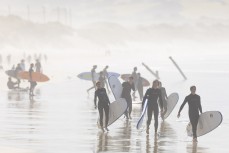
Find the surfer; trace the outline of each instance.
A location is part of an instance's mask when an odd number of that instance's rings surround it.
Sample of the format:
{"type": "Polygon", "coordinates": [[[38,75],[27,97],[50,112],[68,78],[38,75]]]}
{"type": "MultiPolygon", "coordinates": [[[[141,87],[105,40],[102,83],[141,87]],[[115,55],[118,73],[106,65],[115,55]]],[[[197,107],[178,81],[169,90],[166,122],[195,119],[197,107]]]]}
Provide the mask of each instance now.
{"type": "Polygon", "coordinates": [[[104,132],[103,125],[103,109],[105,113],[105,127],[106,131],[110,131],[109,130],[107,127],[109,119],[109,108],[110,102],[106,92],[106,89],[102,87],[101,86],[101,82],[98,81],[96,84],[97,89],[96,90],[94,96],[94,104],[96,109],[97,107],[97,103],[96,105],[97,98],[97,96],[99,100],[98,103],[98,107],[100,119],[100,125],[103,132],[104,132]]]}
{"type": "Polygon", "coordinates": [[[106,87],[105,86],[105,77],[103,72],[102,70],[99,74],[99,81],[101,85],[102,88],[106,87]]]}
{"type": "Polygon", "coordinates": [[[96,71],[95,71],[97,67],[97,65],[94,65],[91,71],[91,75],[93,86],[91,88],[87,89],[87,93],[89,94],[89,91],[94,88],[96,89],[96,71]]]}
{"type": "Polygon", "coordinates": [[[17,82],[13,82],[11,78],[11,77],[8,78],[7,87],[10,89],[17,89],[18,87],[14,86],[18,84],[17,82]]]}
{"type": "Polygon", "coordinates": [[[161,116],[164,121],[164,116],[167,110],[167,101],[168,97],[166,91],[166,90],[163,86],[162,88],[162,84],[159,80],[159,86],[158,87],[161,91],[162,98],[164,111],[163,110],[162,116],[161,116]]]}
{"type": "Polygon", "coordinates": [[[154,122],[155,129],[155,133],[157,133],[158,125],[158,116],[159,112],[158,103],[158,98],[159,100],[159,104],[161,112],[162,115],[163,109],[163,104],[162,97],[160,89],[158,89],[158,80],[154,80],[153,83],[152,88],[147,89],[147,90],[144,96],[142,106],[143,107],[146,100],[147,98],[148,100],[148,107],[147,112],[148,116],[147,125],[146,133],[149,134],[149,127],[151,123],[152,115],[153,111],[154,112],[154,116],[155,124],[154,122]]]}
{"type": "Polygon", "coordinates": [[[184,101],[180,107],[177,117],[179,118],[180,117],[180,113],[182,110],[185,104],[188,102],[189,108],[189,118],[192,126],[193,138],[193,142],[197,142],[197,135],[196,133],[197,127],[199,116],[199,112],[202,113],[202,108],[201,103],[200,96],[196,94],[196,86],[191,86],[190,88],[191,94],[189,94],[189,95],[185,97],[184,101]]]}
{"type": "Polygon", "coordinates": [[[122,84],[123,90],[121,96],[121,98],[124,98],[126,100],[128,108],[128,112],[126,109],[125,115],[127,120],[130,118],[131,120],[132,105],[131,90],[131,88],[134,92],[135,90],[135,85],[134,87],[133,77],[131,77],[133,76],[129,77],[129,81],[123,82],[122,84]]]}
{"type": "Polygon", "coordinates": [[[32,73],[35,71],[33,70],[34,64],[32,63],[31,62],[29,71],[30,81],[29,79],[30,84],[30,88],[29,92],[30,90],[29,94],[30,96],[34,96],[34,92],[33,94],[34,89],[37,84],[35,80],[34,82],[32,79],[32,73]]]}
{"type": "Polygon", "coordinates": [[[138,74],[138,78],[137,87],[140,98],[140,101],[144,100],[143,99],[143,78],[142,78],[140,73],[136,73],[138,74]]]}
{"type": "Polygon", "coordinates": [[[108,93],[110,93],[109,87],[108,86],[108,82],[107,81],[109,76],[107,70],[109,67],[108,65],[104,67],[106,68],[103,69],[103,73],[105,78],[105,82],[104,80],[108,93]]]}
{"type": "MultiPolygon", "coordinates": [[[[133,80],[135,88],[137,87],[138,77],[137,71],[137,67],[134,67],[133,71],[131,75],[133,78],[133,80]]],[[[135,96],[135,90],[132,95],[134,101],[136,100],[134,99],[138,97],[135,96]]]]}
{"type": "Polygon", "coordinates": [[[41,64],[39,60],[40,59],[36,59],[35,68],[36,68],[36,72],[40,72],[41,74],[41,64]]]}
{"type": "Polygon", "coordinates": [[[23,71],[22,70],[20,63],[18,63],[16,67],[14,73],[15,71],[15,75],[17,79],[18,87],[19,89],[20,85],[20,81],[21,82],[19,78],[18,77],[19,72],[23,71]]]}

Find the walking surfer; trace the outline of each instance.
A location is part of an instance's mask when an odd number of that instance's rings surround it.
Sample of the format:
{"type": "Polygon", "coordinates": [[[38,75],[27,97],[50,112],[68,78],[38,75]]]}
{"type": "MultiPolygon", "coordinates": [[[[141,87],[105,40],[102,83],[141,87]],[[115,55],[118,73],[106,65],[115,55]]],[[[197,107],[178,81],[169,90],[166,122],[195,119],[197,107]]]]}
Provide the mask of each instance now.
{"type": "Polygon", "coordinates": [[[97,107],[97,103],[96,105],[97,98],[97,96],[99,100],[98,103],[98,108],[100,119],[100,125],[103,132],[104,132],[103,125],[103,110],[105,113],[105,128],[108,132],[110,130],[107,128],[109,119],[109,108],[110,102],[106,92],[106,89],[102,87],[101,88],[101,83],[98,81],[96,84],[97,89],[96,90],[94,96],[94,104],[96,109],[97,107]]]}
{"type": "Polygon", "coordinates": [[[197,142],[197,135],[196,133],[197,127],[199,116],[199,112],[202,113],[202,108],[201,103],[200,96],[196,94],[196,86],[191,86],[190,88],[191,94],[185,97],[184,101],[180,107],[177,117],[179,118],[180,117],[180,113],[182,110],[185,104],[188,102],[189,108],[189,118],[192,126],[193,136],[193,142],[197,142]]]}

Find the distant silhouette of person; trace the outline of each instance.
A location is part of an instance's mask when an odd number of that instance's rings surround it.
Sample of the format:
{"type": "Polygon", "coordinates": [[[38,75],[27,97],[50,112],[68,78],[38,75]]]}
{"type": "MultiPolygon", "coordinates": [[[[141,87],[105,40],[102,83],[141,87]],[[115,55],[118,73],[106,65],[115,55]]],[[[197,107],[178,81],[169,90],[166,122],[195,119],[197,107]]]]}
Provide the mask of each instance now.
{"type": "Polygon", "coordinates": [[[138,74],[137,88],[140,98],[140,101],[144,100],[143,99],[143,78],[142,78],[140,73],[136,73],[138,74]]]}
{"type": "Polygon", "coordinates": [[[161,91],[162,98],[164,111],[162,114],[162,116],[161,116],[164,121],[164,115],[166,114],[167,110],[167,103],[168,97],[166,91],[167,90],[163,87],[161,82],[159,80],[159,86],[158,87],[161,91]]]}
{"type": "Polygon", "coordinates": [[[189,107],[189,118],[192,126],[193,138],[193,142],[197,142],[197,133],[196,135],[198,121],[199,117],[199,112],[202,113],[201,99],[199,95],[196,94],[196,86],[191,86],[190,88],[191,94],[189,94],[189,95],[185,97],[184,101],[180,107],[177,117],[179,118],[180,117],[180,113],[182,110],[185,104],[188,103],[189,107]]]}
{"type": "Polygon", "coordinates": [[[131,75],[133,77],[134,87],[135,85],[135,90],[132,95],[134,102],[137,97],[135,96],[135,92],[137,89],[137,84],[138,78],[137,71],[137,67],[134,67],[133,71],[131,75]]]}
{"type": "Polygon", "coordinates": [[[34,64],[32,64],[34,63],[30,64],[29,74],[30,78],[29,83],[30,81],[30,87],[29,92],[30,90],[29,94],[30,96],[34,96],[34,90],[37,84],[37,82],[33,80],[32,75],[33,71],[34,73],[33,67],[34,69],[34,64]]]}
{"type": "Polygon", "coordinates": [[[87,89],[87,93],[89,93],[90,90],[94,88],[96,89],[96,71],[95,71],[97,67],[97,65],[94,65],[91,71],[91,75],[93,86],[91,88],[87,89]]]}
{"type": "Polygon", "coordinates": [[[39,59],[36,59],[35,67],[35,71],[41,73],[42,72],[41,69],[42,67],[40,62],[39,59]]]}
{"type": "Polygon", "coordinates": [[[20,81],[21,82],[19,77],[18,76],[19,72],[23,71],[22,70],[20,63],[16,65],[18,66],[16,67],[14,73],[15,71],[15,75],[17,79],[18,87],[19,89],[20,85],[20,81]]]}
{"type": "Polygon", "coordinates": [[[103,132],[104,132],[103,125],[103,110],[105,113],[105,128],[108,132],[110,130],[107,128],[109,119],[109,108],[110,102],[106,92],[106,89],[102,87],[101,88],[101,83],[98,81],[96,84],[97,89],[96,90],[94,96],[94,104],[96,109],[97,107],[97,103],[96,105],[97,98],[97,96],[99,100],[98,103],[98,107],[100,119],[100,125],[103,132]]]}
{"type": "Polygon", "coordinates": [[[132,105],[131,90],[131,88],[134,92],[135,90],[135,86],[133,81],[133,77],[131,76],[128,81],[122,83],[123,90],[121,96],[121,98],[124,98],[126,100],[127,104],[128,107],[126,112],[125,113],[126,118],[128,121],[129,117],[131,120],[132,105]]]}
{"type": "Polygon", "coordinates": [[[107,69],[110,67],[108,65],[104,67],[106,68],[103,69],[103,73],[105,78],[105,83],[108,93],[110,93],[110,92],[107,80],[108,80],[109,75],[107,71],[107,69]]]}
{"type": "Polygon", "coordinates": [[[8,79],[7,85],[8,89],[16,89],[19,88],[15,85],[19,84],[17,82],[13,82],[10,76],[8,79]]]}
{"type": "Polygon", "coordinates": [[[103,72],[102,70],[99,74],[99,79],[100,85],[103,89],[105,86],[105,82],[106,80],[103,72]]]}
{"type": "Polygon", "coordinates": [[[158,80],[154,80],[153,83],[152,88],[147,89],[147,90],[144,96],[142,104],[142,109],[146,101],[146,99],[148,99],[148,103],[147,112],[148,117],[147,124],[146,133],[149,134],[149,128],[151,123],[152,115],[154,112],[154,117],[155,123],[154,121],[155,130],[155,134],[157,133],[158,127],[158,117],[159,113],[158,102],[159,99],[159,104],[161,111],[162,114],[163,110],[163,103],[160,89],[158,89],[158,80]]]}

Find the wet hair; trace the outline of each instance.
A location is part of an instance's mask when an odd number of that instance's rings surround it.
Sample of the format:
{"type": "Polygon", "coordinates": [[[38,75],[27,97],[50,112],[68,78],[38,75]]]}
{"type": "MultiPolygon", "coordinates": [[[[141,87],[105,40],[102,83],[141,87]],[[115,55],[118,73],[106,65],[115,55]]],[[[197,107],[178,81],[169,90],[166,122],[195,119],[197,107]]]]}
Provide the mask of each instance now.
{"type": "Polygon", "coordinates": [[[196,86],[192,86],[191,85],[190,90],[195,89],[196,91],[196,86]]]}
{"type": "Polygon", "coordinates": [[[134,70],[137,70],[137,67],[134,67],[134,70]]]}

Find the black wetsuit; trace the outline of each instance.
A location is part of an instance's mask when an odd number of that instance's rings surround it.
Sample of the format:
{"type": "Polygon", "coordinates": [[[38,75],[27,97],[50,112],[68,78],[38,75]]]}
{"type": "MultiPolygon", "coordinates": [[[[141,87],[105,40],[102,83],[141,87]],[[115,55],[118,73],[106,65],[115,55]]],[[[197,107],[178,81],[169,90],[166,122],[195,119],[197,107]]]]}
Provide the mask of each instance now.
{"type": "Polygon", "coordinates": [[[154,112],[154,116],[155,122],[154,127],[155,125],[155,132],[157,132],[158,126],[158,116],[159,112],[158,103],[158,97],[159,99],[159,103],[161,110],[163,107],[163,103],[160,89],[148,88],[144,96],[142,106],[144,106],[145,100],[148,99],[148,107],[147,111],[148,115],[147,126],[149,127],[151,123],[152,116],[152,112],[154,112]]]}
{"type": "Polygon", "coordinates": [[[106,125],[105,124],[106,128],[108,123],[109,117],[109,106],[110,102],[106,92],[106,89],[105,88],[101,88],[99,89],[98,89],[95,91],[94,100],[95,107],[96,105],[97,96],[99,100],[98,103],[98,107],[100,118],[100,126],[103,127],[103,110],[104,108],[106,119],[105,123],[106,125]]]}
{"type": "Polygon", "coordinates": [[[179,115],[181,111],[186,103],[188,102],[189,108],[189,118],[192,125],[193,137],[195,138],[197,137],[196,133],[197,127],[199,116],[199,110],[201,114],[202,112],[202,108],[200,98],[200,96],[196,94],[191,94],[187,96],[186,96],[184,101],[181,106],[179,110],[179,115]]]}
{"type": "MultiPolygon", "coordinates": [[[[129,82],[126,82],[122,83],[123,90],[121,96],[121,98],[124,98],[126,100],[129,111],[129,115],[131,114],[132,108],[132,103],[131,92],[131,88],[134,92],[135,91],[135,87],[134,83],[130,84],[129,82]]],[[[126,110],[125,114],[127,118],[128,117],[127,112],[126,110]]]]}
{"type": "Polygon", "coordinates": [[[32,74],[34,72],[33,68],[30,68],[29,71],[30,78],[31,80],[29,80],[30,84],[30,93],[32,96],[33,92],[33,91],[35,87],[37,84],[37,82],[36,81],[32,81],[32,74]]]}

